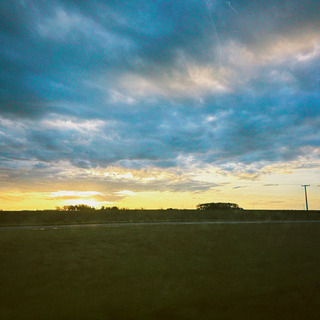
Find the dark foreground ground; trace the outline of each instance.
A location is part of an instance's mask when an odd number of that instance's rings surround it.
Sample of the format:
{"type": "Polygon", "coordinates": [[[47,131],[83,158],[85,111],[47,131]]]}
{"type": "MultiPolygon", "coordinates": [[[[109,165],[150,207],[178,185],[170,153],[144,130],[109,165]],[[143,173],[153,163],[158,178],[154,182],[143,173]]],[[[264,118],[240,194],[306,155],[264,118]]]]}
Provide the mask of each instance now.
{"type": "Polygon", "coordinates": [[[195,319],[259,319],[263,320],[278,319],[320,319],[320,223],[275,224],[201,225],[134,226],[56,229],[0,230],[0,319],[48,319],[115,319],[195,319]]]}
{"type": "Polygon", "coordinates": [[[102,223],[140,222],[171,221],[263,221],[271,221],[288,220],[292,221],[301,220],[320,220],[320,211],[313,211],[267,210],[232,210],[228,211],[182,210],[132,210],[102,211],[98,210],[94,211],[72,212],[48,210],[49,211],[0,211],[0,226],[46,225],[77,224],[102,223]]]}

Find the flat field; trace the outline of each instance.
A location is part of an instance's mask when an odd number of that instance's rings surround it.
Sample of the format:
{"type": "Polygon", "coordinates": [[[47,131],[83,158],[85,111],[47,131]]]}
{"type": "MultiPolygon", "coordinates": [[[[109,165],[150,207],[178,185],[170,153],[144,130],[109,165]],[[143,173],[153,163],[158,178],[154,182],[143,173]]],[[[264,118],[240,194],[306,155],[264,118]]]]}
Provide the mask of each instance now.
{"type": "Polygon", "coordinates": [[[218,210],[213,211],[207,210],[135,210],[101,211],[103,210],[73,212],[63,211],[48,210],[46,211],[0,211],[0,226],[46,225],[77,224],[101,223],[142,222],[171,221],[254,221],[305,220],[320,220],[320,211],[310,211],[286,210],[226,210],[228,211],[218,210]]]}
{"type": "Polygon", "coordinates": [[[320,223],[302,223],[290,224],[199,225],[150,225],[109,227],[101,226],[93,228],[81,227],[67,229],[51,228],[47,229],[37,228],[25,230],[0,230],[0,255],[1,260],[0,275],[0,318],[4,320],[37,319],[55,320],[68,319],[127,319],[198,319],[266,319],[320,319],[320,223]]]}

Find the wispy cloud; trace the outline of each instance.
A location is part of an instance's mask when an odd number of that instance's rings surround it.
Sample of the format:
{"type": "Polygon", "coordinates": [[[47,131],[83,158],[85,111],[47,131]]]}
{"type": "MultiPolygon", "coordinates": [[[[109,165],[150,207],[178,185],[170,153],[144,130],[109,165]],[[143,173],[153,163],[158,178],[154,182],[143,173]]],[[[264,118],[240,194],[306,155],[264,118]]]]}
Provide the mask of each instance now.
{"type": "Polygon", "coordinates": [[[225,183],[231,183],[230,191],[241,193],[240,186],[259,182],[259,186],[269,190],[266,186],[281,183],[269,181],[267,176],[291,174],[300,179],[302,171],[311,179],[319,167],[320,123],[320,94],[319,90],[320,42],[319,3],[315,1],[272,1],[267,2],[233,1],[135,1],[131,2],[98,0],[94,2],[57,0],[30,2],[5,0],[0,3],[2,18],[0,29],[3,45],[0,49],[0,70],[1,76],[0,101],[0,181],[7,181],[2,190],[13,190],[16,185],[24,192],[30,187],[41,190],[44,179],[54,181],[47,192],[72,191],[86,192],[93,191],[96,200],[130,199],[147,190],[151,192],[200,193],[224,191],[219,187],[225,183]],[[195,173],[209,167],[212,169],[209,179],[195,173]],[[91,183],[86,190],[74,187],[87,180],[91,183]],[[213,178],[213,170],[219,175],[219,181],[213,178]],[[126,189],[135,194],[125,194],[126,189]]]}

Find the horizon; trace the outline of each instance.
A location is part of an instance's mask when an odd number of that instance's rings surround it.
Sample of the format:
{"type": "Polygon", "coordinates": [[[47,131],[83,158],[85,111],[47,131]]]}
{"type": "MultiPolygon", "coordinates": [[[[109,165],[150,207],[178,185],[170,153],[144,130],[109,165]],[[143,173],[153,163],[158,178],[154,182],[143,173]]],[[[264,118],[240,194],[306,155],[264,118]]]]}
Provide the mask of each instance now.
{"type": "Polygon", "coordinates": [[[303,185],[307,184],[309,210],[320,210],[320,36],[320,1],[223,1],[219,0],[149,1],[86,1],[54,0],[30,2],[23,0],[4,0],[0,4],[2,14],[1,23],[0,73],[2,81],[0,100],[0,209],[7,211],[36,210],[53,210],[58,206],[83,204],[95,207],[143,208],[154,209],[164,208],[195,209],[197,204],[209,202],[232,202],[247,210],[305,210],[305,195],[303,185]]]}
{"type": "Polygon", "coordinates": [[[98,213],[101,212],[105,213],[128,212],[132,211],[149,212],[173,212],[180,211],[184,212],[190,211],[220,213],[235,212],[239,213],[244,212],[275,212],[279,213],[284,212],[294,212],[306,214],[309,218],[311,213],[320,213],[320,210],[316,209],[310,209],[306,210],[306,208],[302,209],[245,209],[240,207],[231,209],[209,209],[189,208],[179,209],[181,208],[155,208],[153,209],[140,207],[138,208],[129,208],[113,206],[114,207],[91,207],[84,204],[78,205],[67,205],[63,207],[50,208],[42,209],[32,209],[10,210],[6,210],[0,209],[0,213],[4,213],[19,212],[23,213],[30,212],[28,213],[41,212],[45,213],[48,212],[79,213],[79,214],[84,213],[94,212],[98,213]],[[88,206],[85,208],[78,208],[78,206],[88,206]]]}

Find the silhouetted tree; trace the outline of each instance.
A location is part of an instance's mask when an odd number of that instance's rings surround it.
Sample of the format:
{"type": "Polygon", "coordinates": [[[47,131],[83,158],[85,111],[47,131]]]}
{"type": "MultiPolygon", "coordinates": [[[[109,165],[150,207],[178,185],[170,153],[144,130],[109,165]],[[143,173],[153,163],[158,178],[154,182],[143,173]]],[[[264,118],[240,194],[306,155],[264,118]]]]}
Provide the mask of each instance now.
{"type": "Polygon", "coordinates": [[[93,207],[91,207],[87,205],[83,204],[78,204],[80,205],[66,205],[61,208],[57,207],[59,210],[68,211],[93,211],[96,209],[93,207]]]}
{"type": "Polygon", "coordinates": [[[238,204],[232,203],[220,203],[222,202],[216,203],[213,202],[211,203],[198,204],[197,207],[198,210],[229,210],[234,209],[241,210],[243,209],[239,207],[238,204]]]}

